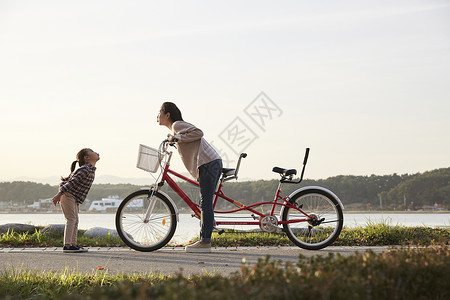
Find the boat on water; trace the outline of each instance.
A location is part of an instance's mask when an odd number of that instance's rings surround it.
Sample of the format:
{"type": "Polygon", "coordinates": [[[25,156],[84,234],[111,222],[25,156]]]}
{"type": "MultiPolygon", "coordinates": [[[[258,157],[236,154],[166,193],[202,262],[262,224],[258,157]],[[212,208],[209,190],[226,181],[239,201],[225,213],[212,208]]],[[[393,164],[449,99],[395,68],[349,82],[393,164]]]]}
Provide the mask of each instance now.
{"type": "MultiPolygon", "coordinates": [[[[123,199],[116,195],[117,196],[110,196],[106,198],[102,198],[101,200],[96,200],[92,201],[88,210],[88,211],[93,212],[102,212],[115,211],[119,206],[123,199]]],[[[142,199],[137,199],[133,201],[129,207],[131,208],[136,207],[134,208],[139,209],[143,207],[143,203],[142,199]]]]}
{"type": "Polygon", "coordinates": [[[110,196],[106,198],[102,198],[101,200],[96,200],[92,201],[88,210],[89,211],[105,212],[108,211],[117,209],[122,201],[124,200],[119,197],[120,196],[110,196]]]}

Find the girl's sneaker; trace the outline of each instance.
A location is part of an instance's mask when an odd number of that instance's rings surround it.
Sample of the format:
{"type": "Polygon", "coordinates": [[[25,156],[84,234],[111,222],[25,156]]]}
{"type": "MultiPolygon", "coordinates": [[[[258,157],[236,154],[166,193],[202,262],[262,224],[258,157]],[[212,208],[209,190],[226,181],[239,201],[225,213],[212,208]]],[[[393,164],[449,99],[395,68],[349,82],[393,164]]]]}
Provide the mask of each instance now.
{"type": "Polygon", "coordinates": [[[78,246],[70,245],[72,246],[64,246],[63,249],[63,253],[81,253],[88,252],[88,250],[83,248],[84,247],[78,246]]]}
{"type": "Polygon", "coordinates": [[[77,245],[76,248],[77,246],[81,253],[82,252],[88,252],[88,249],[86,249],[81,246],[77,245]]]}

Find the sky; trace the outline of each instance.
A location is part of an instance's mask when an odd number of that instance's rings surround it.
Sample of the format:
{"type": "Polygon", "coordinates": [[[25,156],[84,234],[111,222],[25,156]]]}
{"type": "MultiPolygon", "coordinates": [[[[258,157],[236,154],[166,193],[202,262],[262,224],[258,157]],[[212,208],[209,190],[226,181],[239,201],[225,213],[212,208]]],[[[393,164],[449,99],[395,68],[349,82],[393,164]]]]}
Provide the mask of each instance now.
{"type": "MultiPolygon", "coordinates": [[[[272,179],[278,176],[270,170],[275,166],[300,169],[305,148],[312,148],[304,178],[321,179],[339,175],[368,175],[411,174],[450,166],[450,2],[446,1],[158,1],[20,1],[0,0],[0,181],[30,180],[56,184],[61,175],[67,176],[71,164],[80,148],[89,147],[100,153],[101,160],[97,164],[97,182],[136,182],[140,179],[153,180],[150,174],[136,168],[139,143],[156,148],[170,131],[156,123],[156,117],[162,103],[167,100],[176,103],[182,111],[183,118],[203,130],[205,139],[214,145],[223,158],[225,166],[234,167],[239,152],[247,152],[239,174],[242,180],[272,179]]],[[[187,173],[176,152],[172,165],[173,169],[187,173]]]]}

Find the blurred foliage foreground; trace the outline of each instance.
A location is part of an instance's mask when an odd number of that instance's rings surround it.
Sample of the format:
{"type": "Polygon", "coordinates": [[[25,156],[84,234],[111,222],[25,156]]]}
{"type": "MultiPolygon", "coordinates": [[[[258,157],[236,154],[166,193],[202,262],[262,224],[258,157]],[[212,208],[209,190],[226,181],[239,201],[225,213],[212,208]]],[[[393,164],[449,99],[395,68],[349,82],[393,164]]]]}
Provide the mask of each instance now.
{"type": "Polygon", "coordinates": [[[327,256],[316,256],[308,258],[301,256],[296,264],[272,260],[268,257],[251,266],[243,262],[240,270],[229,276],[203,274],[187,278],[182,275],[168,276],[157,274],[129,274],[113,275],[98,270],[90,274],[83,274],[67,271],[58,273],[21,270],[0,270],[0,295],[5,299],[162,299],[317,299],[450,299],[450,251],[447,245],[433,245],[425,248],[415,247],[390,249],[378,255],[370,251],[346,256],[331,254],[327,256]]]}

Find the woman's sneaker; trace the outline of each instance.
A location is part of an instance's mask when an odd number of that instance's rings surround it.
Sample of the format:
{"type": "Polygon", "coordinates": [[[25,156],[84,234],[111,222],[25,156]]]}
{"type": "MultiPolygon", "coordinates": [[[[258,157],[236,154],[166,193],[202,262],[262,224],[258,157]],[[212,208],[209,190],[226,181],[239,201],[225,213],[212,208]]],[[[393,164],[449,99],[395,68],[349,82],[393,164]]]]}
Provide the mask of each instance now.
{"type": "Polygon", "coordinates": [[[205,242],[199,241],[191,245],[185,247],[185,251],[191,253],[207,253],[211,252],[211,243],[209,242],[205,242]]]}

